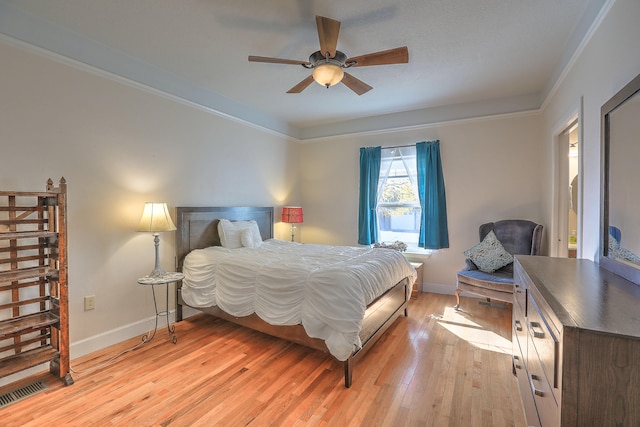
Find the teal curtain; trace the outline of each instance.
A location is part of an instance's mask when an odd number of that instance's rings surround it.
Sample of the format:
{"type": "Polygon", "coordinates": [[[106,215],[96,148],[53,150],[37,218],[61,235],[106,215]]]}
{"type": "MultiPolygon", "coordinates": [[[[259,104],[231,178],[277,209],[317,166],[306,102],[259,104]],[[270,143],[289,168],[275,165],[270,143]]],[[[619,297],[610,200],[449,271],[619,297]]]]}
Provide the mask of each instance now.
{"type": "Polygon", "coordinates": [[[416,144],[416,153],[419,197],[422,211],[421,216],[418,246],[427,249],[449,248],[445,185],[443,177],[440,150],[440,142],[437,140],[428,142],[420,142],[416,144]]]}
{"type": "Polygon", "coordinates": [[[376,213],[377,195],[377,190],[380,171],[381,159],[381,146],[376,147],[364,147],[360,149],[360,176],[359,199],[358,234],[358,243],[362,245],[370,245],[377,242],[377,217],[376,213]]]}

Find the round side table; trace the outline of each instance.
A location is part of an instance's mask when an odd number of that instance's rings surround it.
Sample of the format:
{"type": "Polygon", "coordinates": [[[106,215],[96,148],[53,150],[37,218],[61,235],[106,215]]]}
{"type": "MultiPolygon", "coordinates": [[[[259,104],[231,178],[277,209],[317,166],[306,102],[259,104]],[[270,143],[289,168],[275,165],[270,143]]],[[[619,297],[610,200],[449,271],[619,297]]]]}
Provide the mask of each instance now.
{"type": "Polygon", "coordinates": [[[155,327],[150,336],[149,333],[145,334],[142,338],[143,343],[151,341],[155,336],[158,326],[158,318],[162,316],[166,317],[167,330],[173,344],[177,344],[177,337],[175,333],[175,325],[169,325],[169,284],[184,280],[184,274],[177,272],[169,272],[157,277],[147,276],[138,279],[137,282],[142,285],[150,285],[152,289],[155,311],[156,315],[155,320],[155,327]],[[166,286],[165,311],[158,312],[158,306],[156,301],[155,288],[156,285],[166,285],[166,286]]]}

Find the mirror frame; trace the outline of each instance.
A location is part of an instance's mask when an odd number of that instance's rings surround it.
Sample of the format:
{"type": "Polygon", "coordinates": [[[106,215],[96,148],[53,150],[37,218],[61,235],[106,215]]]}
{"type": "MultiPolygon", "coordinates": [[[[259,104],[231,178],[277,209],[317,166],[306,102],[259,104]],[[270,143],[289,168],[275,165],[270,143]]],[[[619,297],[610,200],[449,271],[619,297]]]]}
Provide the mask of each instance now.
{"type": "Polygon", "coordinates": [[[601,196],[600,231],[599,265],[603,268],[623,277],[633,282],[637,285],[640,285],[640,266],[634,266],[630,264],[622,262],[608,255],[609,217],[609,183],[611,132],[610,114],[635,95],[640,92],[640,75],[638,75],[603,105],[601,109],[601,196]]]}

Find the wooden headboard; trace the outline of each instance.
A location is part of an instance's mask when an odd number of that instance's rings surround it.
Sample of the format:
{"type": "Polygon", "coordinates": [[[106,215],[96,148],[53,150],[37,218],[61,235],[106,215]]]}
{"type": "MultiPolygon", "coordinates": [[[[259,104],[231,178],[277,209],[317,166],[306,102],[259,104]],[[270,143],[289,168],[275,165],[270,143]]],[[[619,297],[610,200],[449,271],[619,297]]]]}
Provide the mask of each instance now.
{"type": "Polygon", "coordinates": [[[273,238],[274,212],[274,207],[177,207],[176,257],[178,271],[182,271],[183,262],[185,257],[190,251],[211,246],[220,246],[220,241],[217,228],[220,219],[228,219],[232,221],[247,220],[256,220],[263,240],[273,238]]]}

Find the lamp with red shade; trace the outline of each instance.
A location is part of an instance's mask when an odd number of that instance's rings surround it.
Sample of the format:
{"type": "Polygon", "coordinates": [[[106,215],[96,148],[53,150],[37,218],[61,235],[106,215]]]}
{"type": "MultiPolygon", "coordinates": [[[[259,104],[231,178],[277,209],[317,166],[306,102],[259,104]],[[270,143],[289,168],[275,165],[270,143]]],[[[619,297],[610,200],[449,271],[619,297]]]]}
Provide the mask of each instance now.
{"type": "Polygon", "coordinates": [[[303,222],[303,211],[302,207],[286,206],[282,208],[282,222],[291,224],[291,241],[294,241],[295,224],[303,222]]]}

